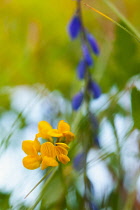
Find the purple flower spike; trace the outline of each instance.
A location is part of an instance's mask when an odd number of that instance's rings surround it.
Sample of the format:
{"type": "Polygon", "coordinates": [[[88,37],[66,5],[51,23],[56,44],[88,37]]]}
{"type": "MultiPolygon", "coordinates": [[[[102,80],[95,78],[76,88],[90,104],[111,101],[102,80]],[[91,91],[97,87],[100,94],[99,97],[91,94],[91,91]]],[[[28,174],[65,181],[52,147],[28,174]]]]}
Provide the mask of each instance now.
{"type": "Polygon", "coordinates": [[[86,71],[86,64],[84,60],[81,60],[79,63],[78,67],[77,68],[77,75],[79,79],[84,79],[86,71]]]}
{"type": "Polygon", "coordinates": [[[90,54],[87,46],[85,45],[83,45],[82,48],[84,59],[85,61],[88,66],[92,66],[93,64],[93,60],[90,54]]]}
{"type": "Polygon", "coordinates": [[[72,106],[73,110],[76,110],[74,111],[78,110],[82,103],[84,96],[83,92],[79,92],[73,97],[72,102],[72,106]]]}
{"type": "Polygon", "coordinates": [[[80,33],[81,27],[81,22],[78,16],[76,14],[71,20],[68,27],[68,32],[72,40],[76,38],[77,38],[78,34],[80,33]]]}
{"type": "Polygon", "coordinates": [[[97,55],[100,53],[98,45],[95,39],[91,34],[87,34],[87,39],[93,52],[97,55]]]}
{"type": "Polygon", "coordinates": [[[101,94],[101,90],[98,84],[93,81],[90,81],[88,85],[89,90],[89,92],[90,90],[93,95],[94,99],[95,99],[99,98],[101,94]]]}

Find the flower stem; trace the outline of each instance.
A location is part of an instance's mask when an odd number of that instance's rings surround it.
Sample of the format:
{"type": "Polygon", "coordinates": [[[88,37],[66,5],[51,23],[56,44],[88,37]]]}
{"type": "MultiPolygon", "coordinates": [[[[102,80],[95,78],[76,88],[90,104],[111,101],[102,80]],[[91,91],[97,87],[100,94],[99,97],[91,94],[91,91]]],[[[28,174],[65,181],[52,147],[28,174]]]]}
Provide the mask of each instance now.
{"type": "Polygon", "coordinates": [[[43,177],[31,190],[25,197],[24,199],[26,199],[35,188],[47,177],[50,172],[51,174],[52,169],[48,170],[47,172],[43,177]]]}
{"type": "Polygon", "coordinates": [[[44,184],[40,194],[39,195],[32,207],[28,208],[28,210],[34,210],[35,208],[41,200],[43,198],[44,192],[47,186],[55,174],[57,170],[57,166],[55,169],[53,168],[48,171],[47,175],[46,174],[42,179],[44,178],[45,179],[44,177],[45,177],[50,173],[52,174],[48,177],[48,178],[44,184]]]}

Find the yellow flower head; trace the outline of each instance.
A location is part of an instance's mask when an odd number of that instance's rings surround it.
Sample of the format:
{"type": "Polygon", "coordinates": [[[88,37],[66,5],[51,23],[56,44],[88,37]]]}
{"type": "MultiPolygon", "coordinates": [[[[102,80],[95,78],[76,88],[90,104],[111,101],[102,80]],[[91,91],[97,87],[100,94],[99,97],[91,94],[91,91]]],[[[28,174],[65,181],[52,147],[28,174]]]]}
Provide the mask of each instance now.
{"type": "Polygon", "coordinates": [[[30,169],[35,169],[40,167],[40,164],[42,170],[50,166],[52,167],[57,166],[58,166],[58,162],[57,161],[61,162],[64,164],[65,164],[70,161],[70,160],[67,155],[68,153],[67,149],[69,148],[66,144],[62,143],[58,143],[56,146],[54,145],[50,142],[43,143],[40,148],[40,154],[39,156],[34,142],[37,140],[32,141],[30,140],[25,140],[27,141],[23,141],[22,146],[23,151],[27,154],[27,156],[23,158],[23,164],[25,168],[30,169]],[[55,159],[57,158],[57,160],[55,159]]]}
{"type": "Polygon", "coordinates": [[[40,121],[38,125],[38,129],[39,131],[37,135],[36,133],[35,139],[34,141],[30,140],[26,140],[22,142],[22,147],[23,151],[27,154],[27,156],[23,158],[23,164],[25,168],[32,170],[41,167],[42,170],[50,166],[53,167],[58,166],[58,161],[64,164],[67,164],[70,160],[68,156],[68,151],[69,147],[67,144],[59,142],[60,136],[64,138],[66,143],[69,143],[74,137],[74,133],[70,132],[70,128],[69,124],[68,124],[62,120],[58,123],[58,127],[57,129],[53,129],[51,125],[48,122],[44,121],[40,121]],[[41,137],[47,140],[49,141],[47,142],[46,142],[41,145],[39,141],[38,140],[39,137],[41,137]],[[55,141],[53,144],[53,138],[51,137],[58,137],[57,141],[55,138],[56,143],[55,141]]]}
{"type": "Polygon", "coordinates": [[[67,145],[63,144],[65,145],[54,146],[51,142],[46,142],[41,145],[41,150],[40,150],[42,158],[42,162],[41,167],[42,170],[48,167],[49,166],[58,166],[58,162],[56,160],[57,157],[58,161],[63,162],[61,163],[65,164],[71,160],[67,157],[68,152],[66,148],[68,148],[67,145]],[[62,155],[64,155],[64,157],[65,161],[61,160],[61,158],[58,158],[62,155]]]}
{"type": "Polygon", "coordinates": [[[50,129],[48,132],[49,135],[53,137],[65,137],[65,143],[67,143],[67,144],[73,140],[74,139],[74,135],[70,130],[70,125],[67,123],[63,121],[65,120],[60,120],[58,124],[57,129],[50,129]]]}

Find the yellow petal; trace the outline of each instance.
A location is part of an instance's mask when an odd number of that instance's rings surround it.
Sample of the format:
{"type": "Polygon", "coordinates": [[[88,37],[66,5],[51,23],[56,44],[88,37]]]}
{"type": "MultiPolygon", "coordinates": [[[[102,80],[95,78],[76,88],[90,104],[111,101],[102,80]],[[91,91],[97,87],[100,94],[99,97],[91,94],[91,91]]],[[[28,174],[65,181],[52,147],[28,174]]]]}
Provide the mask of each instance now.
{"type": "Polygon", "coordinates": [[[52,138],[49,134],[48,136],[48,131],[44,130],[43,129],[40,133],[36,134],[36,138],[40,138],[40,137],[44,139],[46,139],[51,142],[52,142],[52,138]]]}
{"type": "Polygon", "coordinates": [[[39,133],[43,130],[50,131],[48,130],[52,129],[52,126],[47,122],[45,121],[41,121],[38,123],[38,127],[39,133]]]}
{"type": "Polygon", "coordinates": [[[58,146],[60,146],[66,148],[64,149],[69,149],[70,148],[67,144],[63,143],[54,143],[58,146]]]}
{"type": "Polygon", "coordinates": [[[64,122],[64,120],[60,120],[62,121],[59,121],[58,126],[58,130],[62,133],[66,131],[70,131],[70,127],[68,123],[64,122]]]}
{"type": "Polygon", "coordinates": [[[40,151],[41,144],[40,143],[36,138],[33,143],[34,146],[37,152],[41,152],[40,151]]]}
{"type": "Polygon", "coordinates": [[[36,134],[36,138],[43,137],[41,138],[48,139],[50,142],[52,140],[50,136],[49,134],[48,136],[48,131],[52,129],[52,127],[48,122],[44,121],[40,121],[38,124],[38,128],[39,132],[40,133],[36,134]]]}
{"type": "Polygon", "coordinates": [[[41,166],[42,171],[43,170],[48,167],[51,166],[53,167],[58,166],[58,162],[53,158],[45,156],[44,156],[41,166]]]}
{"type": "Polygon", "coordinates": [[[49,139],[47,140],[52,141],[52,137],[51,139],[50,135],[48,135],[48,131],[52,129],[52,127],[48,122],[44,121],[40,121],[38,124],[38,127],[39,133],[36,134],[36,138],[42,137],[44,139],[49,139]]]}
{"type": "Polygon", "coordinates": [[[59,156],[61,154],[67,155],[68,153],[68,152],[64,147],[60,146],[55,146],[56,151],[56,155],[59,156]]]}
{"type": "Polygon", "coordinates": [[[57,157],[58,159],[58,160],[64,164],[67,164],[70,160],[71,159],[67,156],[63,154],[61,154],[57,157]]]}
{"type": "Polygon", "coordinates": [[[28,169],[32,170],[37,168],[40,167],[41,161],[41,157],[37,155],[29,155],[25,157],[24,157],[22,161],[23,162],[23,166],[28,169]]]}
{"type": "Polygon", "coordinates": [[[64,135],[57,129],[51,129],[48,133],[50,136],[55,137],[62,137],[64,135]]]}
{"type": "Polygon", "coordinates": [[[67,144],[73,140],[75,136],[72,132],[68,131],[64,132],[63,131],[63,136],[66,137],[66,142],[67,144]]]}
{"type": "Polygon", "coordinates": [[[51,143],[49,142],[45,142],[47,143],[43,143],[41,146],[41,151],[40,149],[41,155],[44,159],[44,156],[46,156],[50,157],[55,158],[56,156],[55,146],[51,143]]]}
{"type": "Polygon", "coordinates": [[[34,145],[34,141],[30,140],[26,140],[22,142],[22,150],[28,155],[37,155],[37,151],[34,145]]]}

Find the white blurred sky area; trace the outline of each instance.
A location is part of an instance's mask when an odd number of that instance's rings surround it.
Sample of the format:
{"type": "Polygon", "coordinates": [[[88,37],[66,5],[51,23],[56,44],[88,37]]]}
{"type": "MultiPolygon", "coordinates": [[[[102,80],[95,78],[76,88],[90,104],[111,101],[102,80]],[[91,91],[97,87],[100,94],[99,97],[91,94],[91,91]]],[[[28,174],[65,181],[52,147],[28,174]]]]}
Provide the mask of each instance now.
{"type": "MultiPolygon", "coordinates": [[[[6,150],[1,154],[0,159],[0,190],[6,192],[12,192],[11,204],[22,202],[26,204],[32,204],[37,196],[41,185],[36,188],[29,196],[27,199],[24,199],[25,195],[29,192],[42,177],[43,175],[40,169],[32,170],[28,170],[23,167],[22,163],[22,159],[25,155],[21,148],[22,140],[33,140],[34,136],[37,132],[37,123],[42,120],[49,121],[52,125],[53,118],[50,117],[50,114],[55,111],[56,104],[59,108],[64,115],[67,111],[71,113],[71,108],[69,103],[57,92],[49,94],[47,90],[41,86],[43,94],[37,94],[35,88],[28,87],[24,86],[20,86],[11,91],[11,102],[12,109],[20,111],[24,111],[23,114],[26,118],[27,124],[26,128],[19,130],[15,128],[12,136],[10,140],[10,144],[6,150]]],[[[123,142],[124,136],[128,128],[132,125],[132,121],[130,119],[126,119],[117,115],[115,123],[117,127],[117,131],[122,148],[123,156],[122,162],[126,171],[130,173],[126,178],[126,183],[131,180],[132,176],[138,169],[139,165],[135,157],[138,151],[137,148],[137,143],[136,141],[138,133],[137,132],[133,132],[126,142],[123,142]]],[[[88,171],[88,175],[90,179],[93,183],[96,197],[100,199],[105,195],[109,193],[112,189],[113,184],[113,180],[111,175],[108,170],[105,162],[100,161],[95,164],[91,165],[88,171]]],[[[108,152],[112,152],[116,150],[114,135],[110,126],[106,119],[102,123],[100,129],[100,139],[102,148],[108,152]]],[[[0,122],[1,127],[6,131],[2,136],[2,138],[11,132],[11,128],[17,116],[12,111],[2,115],[0,122]]],[[[90,106],[95,110],[99,107],[102,107],[105,103],[108,100],[106,96],[103,96],[90,106]]],[[[99,156],[96,150],[91,150],[88,160],[92,160],[95,156],[99,156]]],[[[122,104],[128,108],[128,100],[129,102],[128,96],[125,95],[124,100],[121,101],[122,104]]],[[[57,122],[54,122],[54,126],[56,126],[57,122]]],[[[140,180],[139,182],[138,182],[140,187],[140,180]]]]}

